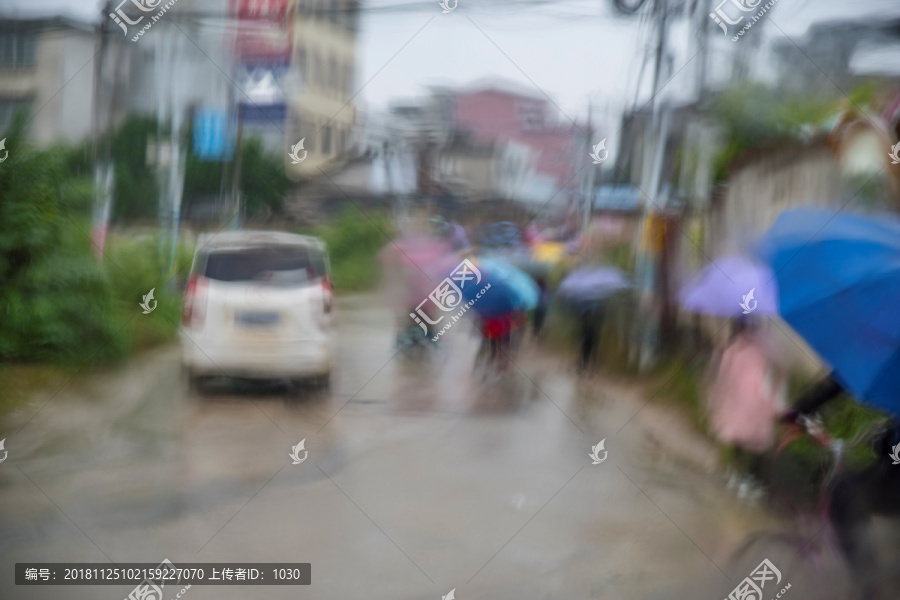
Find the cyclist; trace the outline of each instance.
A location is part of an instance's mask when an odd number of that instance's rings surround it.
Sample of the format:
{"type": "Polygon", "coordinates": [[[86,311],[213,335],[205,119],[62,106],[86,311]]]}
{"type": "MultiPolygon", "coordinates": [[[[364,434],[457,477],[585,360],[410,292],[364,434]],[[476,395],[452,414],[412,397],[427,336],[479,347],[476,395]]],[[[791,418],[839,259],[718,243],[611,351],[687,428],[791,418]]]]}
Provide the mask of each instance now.
{"type": "MultiPolygon", "coordinates": [[[[900,423],[892,418],[887,429],[878,435],[873,444],[877,459],[874,464],[861,471],[838,475],[830,494],[829,516],[841,550],[854,578],[854,582],[860,585],[861,597],[867,600],[876,597],[878,571],[876,545],[873,537],[872,516],[900,516],[900,472],[891,457],[894,447],[900,443],[900,423]]],[[[816,413],[825,405],[846,391],[830,373],[801,395],[791,411],[784,416],[785,422],[795,422],[801,417],[816,413]]]]}
{"type": "Polygon", "coordinates": [[[523,313],[516,311],[488,317],[483,317],[480,322],[480,327],[482,339],[482,349],[479,353],[479,357],[499,370],[505,370],[508,366],[513,337],[525,319],[523,313]]]}

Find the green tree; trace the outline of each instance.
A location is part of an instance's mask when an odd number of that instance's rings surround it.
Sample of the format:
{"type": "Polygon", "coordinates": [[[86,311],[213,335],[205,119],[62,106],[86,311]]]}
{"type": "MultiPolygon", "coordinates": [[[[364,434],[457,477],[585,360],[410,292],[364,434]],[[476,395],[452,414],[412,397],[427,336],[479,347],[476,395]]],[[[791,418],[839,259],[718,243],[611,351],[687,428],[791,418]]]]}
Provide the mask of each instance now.
{"type": "Polygon", "coordinates": [[[0,361],[25,361],[79,362],[112,358],[123,354],[127,345],[112,315],[114,299],[107,275],[92,252],[90,208],[95,191],[90,179],[72,176],[73,151],[62,146],[41,151],[27,147],[24,118],[20,115],[5,135],[10,156],[0,167],[0,323],[0,361]]]}
{"type": "MultiPolygon", "coordinates": [[[[241,144],[240,187],[245,214],[249,218],[271,214],[281,214],[285,197],[293,183],[285,176],[282,159],[265,151],[258,138],[243,139],[241,144]]],[[[187,160],[184,193],[186,199],[195,196],[214,196],[222,192],[223,169],[230,169],[230,165],[220,162],[202,161],[191,153],[187,160]]],[[[224,192],[228,193],[231,188],[231,178],[225,181],[224,192]]],[[[226,177],[230,177],[230,171],[226,171],[226,177]]]]}
{"type": "Polygon", "coordinates": [[[155,169],[147,168],[146,157],[148,139],[155,138],[157,131],[157,121],[154,117],[142,116],[131,116],[116,131],[112,145],[112,150],[115,161],[114,200],[112,212],[112,221],[117,222],[156,218],[158,211],[158,183],[155,169]]]}

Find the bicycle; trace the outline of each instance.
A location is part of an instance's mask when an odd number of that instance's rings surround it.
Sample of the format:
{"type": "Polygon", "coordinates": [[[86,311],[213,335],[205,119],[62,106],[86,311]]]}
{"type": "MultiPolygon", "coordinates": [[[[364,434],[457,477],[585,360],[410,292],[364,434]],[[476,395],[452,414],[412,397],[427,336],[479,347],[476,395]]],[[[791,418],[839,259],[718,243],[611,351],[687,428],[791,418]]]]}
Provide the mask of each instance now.
{"type": "MultiPolygon", "coordinates": [[[[838,544],[829,514],[830,502],[834,483],[845,470],[847,449],[855,447],[872,437],[875,430],[883,428],[885,420],[858,433],[849,443],[828,433],[819,419],[804,416],[789,425],[789,431],[774,453],[773,472],[778,459],[789,446],[803,439],[812,440],[818,447],[827,449],[830,456],[828,463],[814,470],[813,487],[818,487],[812,507],[802,496],[773,485],[770,491],[770,504],[789,516],[786,524],[778,529],[755,532],[747,535],[731,555],[729,562],[737,575],[746,574],[763,559],[767,558],[781,569],[785,581],[815,600],[843,600],[852,597],[852,590],[846,590],[849,581],[846,562],[838,544]]],[[[770,476],[770,484],[774,484],[776,477],[770,476]]],[[[800,600],[797,594],[792,594],[792,598],[800,600]]]]}
{"type": "Polygon", "coordinates": [[[420,326],[416,325],[402,329],[397,333],[394,344],[395,351],[404,359],[423,360],[430,358],[430,352],[432,352],[435,345],[430,336],[423,332],[420,326]]]}
{"type": "Polygon", "coordinates": [[[497,377],[508,371],[512,363],[511,355],[518,347],[521,342],[522,333],[523,315],[516,314],[497,319],[480,320],[478,324],[481,339],[475,360],[475,369],[483,381],[490,376],[497,377]]]}

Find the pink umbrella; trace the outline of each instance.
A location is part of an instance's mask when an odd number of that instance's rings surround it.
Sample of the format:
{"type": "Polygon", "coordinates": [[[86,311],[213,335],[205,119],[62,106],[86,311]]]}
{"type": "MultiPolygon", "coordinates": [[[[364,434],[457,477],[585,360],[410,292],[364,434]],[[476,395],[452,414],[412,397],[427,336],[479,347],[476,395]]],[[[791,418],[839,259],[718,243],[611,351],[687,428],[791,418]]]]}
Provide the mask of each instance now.
{"type": "Polygon", "coordinates": [[[435,278],[436,274],[453,252],[448,243],[441,239],[425,236],[419,236],[402,239],[385,247],[381,256],[383,261],[388,268],[402,270],[401,274],[406,286],[406,302],[408,306],[415,306],[427,297],[441,278],[435,278]]]}

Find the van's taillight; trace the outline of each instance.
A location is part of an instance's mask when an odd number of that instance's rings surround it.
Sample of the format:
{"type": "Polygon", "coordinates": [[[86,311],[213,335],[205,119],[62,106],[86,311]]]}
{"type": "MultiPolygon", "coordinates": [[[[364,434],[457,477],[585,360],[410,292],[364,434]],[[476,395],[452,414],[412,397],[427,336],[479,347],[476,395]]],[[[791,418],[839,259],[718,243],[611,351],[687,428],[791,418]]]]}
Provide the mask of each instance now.
{"type": "Polygon", "coordinates": [[[182,325],[192,329],[202,327],[205,319],[206,287],[206,279],[195,274],[190,279],[186,287],[183,306],[182,319],[182,325]]]}
{"type": "Polygon", "coordinates": [[[323,291],[323,309],[326,314],[331,312],[332,308],[333,300],[333,287],[328,277],[324,277],[322,281],[323,291]]]}

